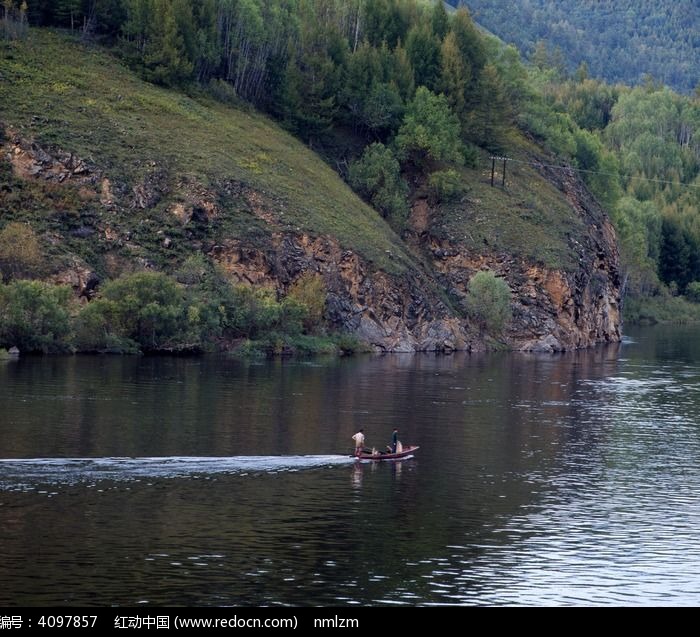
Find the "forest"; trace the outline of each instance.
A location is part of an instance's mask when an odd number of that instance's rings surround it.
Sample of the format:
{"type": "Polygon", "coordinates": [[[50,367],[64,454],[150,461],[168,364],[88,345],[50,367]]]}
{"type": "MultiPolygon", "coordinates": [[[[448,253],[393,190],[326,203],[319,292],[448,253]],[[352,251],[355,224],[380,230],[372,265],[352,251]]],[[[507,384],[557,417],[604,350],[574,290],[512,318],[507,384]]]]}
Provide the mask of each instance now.
{"type": "Polygon", "coordinates": [[[449,0],[451,5],[467,5],[477,21],[507,42],[515,44],[525,56],[541,55],[543,46],[557,53],[557,63],[572,72],[584,61],[593,76],[613,83],[620,82],[633,85],[642,83],[646,74],[682,93],[689,93],[697,87],[700,62],[700,5],[694,0],[526,0],[509,3],[498,0],[449,0]]]}
{"type": "MultiPolygon", "coordinates": [[[[202,90],[222,101],[255,108],[270,115],[321,154],[400,234],[407,214],[411,191],[417,184],[428,185],[438,203],[460,191],[454,167],[475,162],[479,148],[529,162],[529,157],[512,155],[513,135],[525,135],[547,148],[559,164],[577,169],[613,219],[620,242],[625,295],[633,299],[679,295],[700,302],[700,136],[700,103],[648,78],[641,86],[610,85],[593,78],[586,63],[569,73],[554,53],[545,51],[526,64],[514,47],[482,32],[464,7],[449,15],[442,4],[409,0],[35,0],[20,3],[4,0],[4,37],[18,37],[24,24],[67,29],[86,42],[105,44],[150,82],[189,91],[202,90]]],[[[639,2],[641,16],[652,5],[639,2]]],[[[664,40],[672,36],[659,30],[655,37],[664,40]]],[[[534,9],[537,2],[519,4],[534,9]]]]}

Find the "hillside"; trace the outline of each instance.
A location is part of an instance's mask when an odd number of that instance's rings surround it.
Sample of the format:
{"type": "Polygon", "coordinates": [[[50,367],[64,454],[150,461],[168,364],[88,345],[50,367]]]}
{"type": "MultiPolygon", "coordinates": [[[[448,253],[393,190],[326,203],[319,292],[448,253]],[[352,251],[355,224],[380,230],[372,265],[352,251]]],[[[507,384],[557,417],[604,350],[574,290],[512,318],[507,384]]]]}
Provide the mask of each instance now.
{"type": "Polygon", "coordinates": [[[476,20],[505,41],[516,45],[526,57],[533,53],[538,42],[544,41],[550,50],[561,49],[567,69],[572,72],[584,61],[591,75],[614,83],[641,84],[646,74],[680,92],[689,93],[697,87],[700,70],[700,5],[694,0],[604,0],[526,0],[509,4],[500,0],[449,0],[452,5],[466,4],[476,20]]]}
{"type": "MultiPolygon", "coordinates": [[[[150,269],[173,272],[195,253],[222,266],[233,281],[274,287],[283,295],[304,271],[320,273],[328,291],[325,314],[330,326],[356,334],[380,350],[483,349],[485,334],[469,317],[465,301],[469,281],[475,272],[488,268],[508,282],[513,296],[513,319],[503,337],[512,347],[555,350],[619,339],[617,255],[613,232],[604,214],[573,173],[553,175],[533,166],[514,167],[506,189],[490,187],[488,153],[480,152],[473,168],[458,167],[465,195],[449,204],[437,205],[419,188],[414,194],[407,230],[402,239],[376,211],[364,204],[318,156],[271,121],[247,108],[232,108],[195,93],[189,96],[142,81],[112,56],[46,31],[32,31],[27,40],[4,45],[0,62],[1,181],[0,222],[26,221],[40,237],[47,279],[71,284],[77,292],[135,270],[150,269]]],[[[510,142],[532,157],[547,157],[534,145],[516,134],[510,142]]]]}

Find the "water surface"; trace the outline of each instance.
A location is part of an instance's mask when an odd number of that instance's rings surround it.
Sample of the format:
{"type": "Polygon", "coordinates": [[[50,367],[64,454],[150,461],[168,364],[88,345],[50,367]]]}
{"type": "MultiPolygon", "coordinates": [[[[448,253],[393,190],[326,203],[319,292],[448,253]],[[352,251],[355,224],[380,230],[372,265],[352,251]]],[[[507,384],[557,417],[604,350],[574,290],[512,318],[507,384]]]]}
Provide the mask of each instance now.
{"type": "Polygon", "coordinates": [[[330,360],[243,363],[224,358],[114,358],[106,357],[26,358],[0,364],[0,605],[157,605],[518,604],[700,604],[700,340],[697,329],[640,330],[622,346],[556,356],[509,354],[466,356],[401,355],[330,360]],[[385,446],[395,425],[403,442],[422,446],[414,458],[400,463],[358,464],[344,456],[352,451],[351,435],[362,426],[370,445],[385,446]]]}

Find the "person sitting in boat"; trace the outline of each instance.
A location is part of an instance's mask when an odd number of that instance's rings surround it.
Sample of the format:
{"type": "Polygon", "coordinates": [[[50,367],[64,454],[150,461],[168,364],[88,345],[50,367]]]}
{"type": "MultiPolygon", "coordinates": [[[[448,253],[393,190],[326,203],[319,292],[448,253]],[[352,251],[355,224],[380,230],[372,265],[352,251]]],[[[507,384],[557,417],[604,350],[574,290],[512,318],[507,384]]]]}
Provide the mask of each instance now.
{"type": "Polygon", "coordinates": [[[361,429],[356,433],[352,437],[355,443],[355,455],[359,457],[363,451],[364,447],[365,435],[364,437],[363,429],[361,429]]]}
{"type": "Polygon", "coordinates": [[[398,429],[394,428],[392,433],[391,450],[392,454],[397,452],[397,445],[399,444],[398,439],[398,429]]]}

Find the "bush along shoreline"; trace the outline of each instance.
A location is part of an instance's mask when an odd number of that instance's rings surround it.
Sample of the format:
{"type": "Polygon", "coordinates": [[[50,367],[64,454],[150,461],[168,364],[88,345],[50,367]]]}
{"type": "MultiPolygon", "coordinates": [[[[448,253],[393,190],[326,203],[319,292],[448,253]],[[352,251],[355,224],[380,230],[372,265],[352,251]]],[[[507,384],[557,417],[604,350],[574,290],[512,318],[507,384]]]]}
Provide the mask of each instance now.
{"type": "Polygon", "coordinates": [[[329,333],[323,317],[326,292],[320,275],[312,273],[303,274],[281,299],[272,289],[233,285],[219,272],[199,257],[191,257],[174,276],[150,271],[127,274],[105,284],[94,298],[87,303],[78,301],[69,287],[28,279],[14,279],[0,284],[0,349],[9,350],[16,347],[22,353],[188,354],[221,351],[229,351],[245,356],[307,355],[322,354],[343,355],[366,350],[366,346],[349,334],[329,333]]]}

